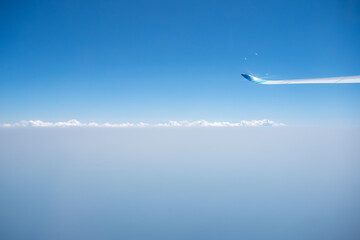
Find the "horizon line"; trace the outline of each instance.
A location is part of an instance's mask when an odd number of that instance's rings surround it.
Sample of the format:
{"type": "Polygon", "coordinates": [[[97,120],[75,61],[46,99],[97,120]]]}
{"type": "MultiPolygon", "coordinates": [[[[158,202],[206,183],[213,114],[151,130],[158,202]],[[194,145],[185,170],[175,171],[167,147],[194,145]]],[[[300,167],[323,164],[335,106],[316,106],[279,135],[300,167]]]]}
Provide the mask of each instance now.
{"type": "Polygon", "coordinates": [[[218,121],[210,122],[205,120],[189,121],[185,120],[181,121],[170,121],[162,123],[157,123],[153,124],[142,122],[135,122],[113,123],[106,122],[104,123],[93,122],[83,123],[75,119],[72,119],[67,121],[49,122],[44,121],[40,120],[23,120],[18,122],[1,124],[0,126],[3,128],[46,128],[55,127],[59,128],[72,127],[81,127],[104,128],[134,128],[157,127],[220,127],[276,127],[287,126],[283,123],[279,123],[272,120],[267,119],[257,120],[242,120],[238,122],[218,121]]]}

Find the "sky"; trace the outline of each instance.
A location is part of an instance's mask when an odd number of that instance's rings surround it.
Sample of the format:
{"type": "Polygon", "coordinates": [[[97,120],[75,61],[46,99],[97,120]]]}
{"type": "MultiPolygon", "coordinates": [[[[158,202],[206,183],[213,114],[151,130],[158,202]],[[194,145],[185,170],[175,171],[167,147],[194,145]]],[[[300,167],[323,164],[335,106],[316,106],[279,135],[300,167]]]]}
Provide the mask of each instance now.
{"type": "Polygon", "coordinates": [[[186,1],[101,1],[97,0],[29,1],[14,1],[0,2],[0,239],[14,240],[111,239],[176,239],[319,240],[358,240],[360,235],[360,148],[360,84],[256,85],[242,78],[241,72],[272,80],[360,75],[360,1],[282,1],[278,0],[266,1],[186,1]]]}
{"type": "Polygon", "coordinates": [[[360,5],[359,1],[158,1],[66,1],[2,1],[0,9],[0,124],[19,122],[23,120],[37,120],[54,122],[75,119],[81,122],[115,123],[128,122],[142,122],[157,123],[171,121],[194,121],[198,120],[235,122],[266,119],[291,125],[360,126],[360,84],[284,86],[257,86],[243,79],[240,73],[249,73],[268,79],[287,79],[360,75],[360,5]]]}

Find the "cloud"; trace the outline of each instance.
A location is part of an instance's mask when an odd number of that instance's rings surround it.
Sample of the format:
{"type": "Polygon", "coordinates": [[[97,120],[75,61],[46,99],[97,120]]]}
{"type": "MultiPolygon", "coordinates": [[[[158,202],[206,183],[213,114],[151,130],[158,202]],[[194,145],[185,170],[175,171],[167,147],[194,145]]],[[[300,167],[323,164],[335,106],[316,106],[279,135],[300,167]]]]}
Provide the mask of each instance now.
{"type": "Polygon", "coordinates": [[[248,121],[244,120],[239,122],[210,122],[203,120],[189,122],[189,121],[170,121],[167,123],[163,123],[157,124],[154,126],[163,127],[243,127],[270,126],[285,126],[285,124],[281,123],[277,123],[271,120],[265,119],[263,120],[254,120],[248,121]]]}
{"type": "Polygon", "coordinates": [[[251,120],[249,121],[243,120],[239,122],[210,122],[205,120],[191,121],[171,121],[164,123],[151,124],[142,122],[136,123],[99,123],[95,122],[83,123],[75,119],[64,122],[46,122],[39,120],[24,120],[19,122],[2,124],[1,126],[5,128],[30,127],[38,128],[51,127],[87,127],[110,128],[127,128],[156,127],[251,127],[268,126],[273,127],[286,126],[282,123],[278,123],[268,119],[258,120],[251,120]]]}

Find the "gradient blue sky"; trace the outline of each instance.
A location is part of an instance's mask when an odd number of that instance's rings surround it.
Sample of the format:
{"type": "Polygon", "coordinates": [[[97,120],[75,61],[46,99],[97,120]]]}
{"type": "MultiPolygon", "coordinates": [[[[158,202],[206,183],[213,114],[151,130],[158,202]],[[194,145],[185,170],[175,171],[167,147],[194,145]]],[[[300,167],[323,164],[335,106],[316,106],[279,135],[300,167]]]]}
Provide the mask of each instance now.
{"type": "Polygon", "coordinates": [[[32,119],[53,122],[76,119],[82,122],[114,123],[143,121],[151,124],[173,120],[241,121],[267,118],[290,127],[228,128],[0,128],[0,239],[132,239],[176,239],[319,240],[359,240],[360,158],[360,84],[337,85],[263,86],[250,83],[240,76],[244,72],[275,79],[360,75],[360,1],[83,1],[58,1],[9,1],[0,3],[0,124],[32,119]]]}
{"type": "Polygon", "coordinates": [[[360,75],[360,1],[153,1],[147,1],[14,1],[2,2],[0,8],[0,123],[34,119],[46,121],[63,121],[75,118],[81,121],[113,122],[136,121],[156,122],[172,120],[184,120],[235,121],[267,118],[292,125],[360,125],[360,84],[344,85],[260,86],[244,81],[240,74],[244,72],[275,79],[360,75]]]}

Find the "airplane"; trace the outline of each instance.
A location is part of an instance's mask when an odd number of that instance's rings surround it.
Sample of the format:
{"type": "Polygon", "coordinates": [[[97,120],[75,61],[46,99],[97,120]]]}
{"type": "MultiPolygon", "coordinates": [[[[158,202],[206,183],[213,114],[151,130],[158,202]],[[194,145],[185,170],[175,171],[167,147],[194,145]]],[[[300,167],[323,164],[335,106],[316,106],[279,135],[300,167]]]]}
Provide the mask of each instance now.
{"type": "Polygon", "coordinates": [[[258,84],[274,85],[281,84],[333,84],[354,83],[360,83],[360,76],[353,76],[339,77],[323,78],[303,79],[283,80],[266,80],[262,79],[246,74],[241,74],[243,77],[251,82],[258,84]]]}

